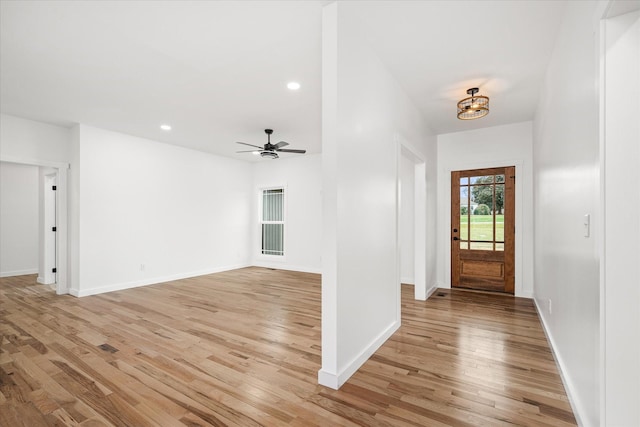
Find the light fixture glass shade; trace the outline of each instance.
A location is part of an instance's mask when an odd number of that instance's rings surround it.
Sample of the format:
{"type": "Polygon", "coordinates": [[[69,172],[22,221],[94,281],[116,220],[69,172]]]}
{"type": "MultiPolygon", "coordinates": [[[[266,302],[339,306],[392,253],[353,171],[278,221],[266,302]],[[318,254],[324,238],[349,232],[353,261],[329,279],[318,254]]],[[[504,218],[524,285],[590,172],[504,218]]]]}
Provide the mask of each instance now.
{"type": "Polygon", "coordinates": [[[478,88],[472,88],[466,91],[472,96],[463,99],[457,103],[457,118],[463,120],[471,120],[480,118],[486,116],[489,112],[489,98],[485,96],[475,95],[478,91],[478,88]]]}

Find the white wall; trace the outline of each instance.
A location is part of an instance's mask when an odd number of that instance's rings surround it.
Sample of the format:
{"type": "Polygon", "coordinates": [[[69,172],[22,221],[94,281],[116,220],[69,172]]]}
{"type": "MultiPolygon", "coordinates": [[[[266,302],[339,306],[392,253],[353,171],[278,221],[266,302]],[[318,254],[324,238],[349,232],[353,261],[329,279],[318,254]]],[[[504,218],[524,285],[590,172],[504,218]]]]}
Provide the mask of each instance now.
{"type": "Polygon", "coordinates": [[[415,180],[414,173],[415,165],[413,159],[403,153],[400,162],[401,206],[400,213],[400,257],[401,279],[402,283],[410,284],[414,284],[414,246],[415,242],[414,231],[414,217],[415,209],[414,200],[415,180]]]}
{"type": "Polygon", "coordinates": [[[358,34],[358,6],[351,3],[332,3],[323,10],[323,151],[322,155],[323,185],[322,368],[319,373],[319,383],[338,389],[400,325],[399,277],[400,271],[398,254],[397,181],[401,141],[423,150],[429,134],[422,117],[395,80],[358,34]]]}
{"type": "Polygon", "coordinates": [[[26,163],[30,160],[37,160],[48,162],[69,163],[69,148],[71,133],[70,129],[21,118],[5,114],[0,114],[0,155],[3,160],[22,161],[26,163]]]}
{"type": "Polygon", "coordinates": [[[71,293],[81,296],[193,276],[249,265],[251,197],[251,164],[109,131],[80,125],[78,129],[77,154],[71,170],[79,171],[72,186],[78,202],[75,214],[79,220],[73,243],[78,250],[71,262],[76,264],[77,279],[72,282],[71,293]]]}
{"type": "Polygon", "coordinates": [[[253,208],[251,218],[253,236],[250,250],[253,265],[274,268],[317,273],[321,273],[322,217],[322,185],[321,155],[316,154],[275,160],[265,160],[252,164],[253,174],[253,190],[251,197],[253,208]],[[285,253],[284,257],[262,255],[260,249],[261,245],[259,221],[260,215],[258,203],[262,188],[285,186],[285,253]]]}
{"type": "Polygon", "coordinates": [[[441,287],[451,287],[451,252],[450,232],[451,226],[451,171],[516,165],[516,198],[515,283],[515,296],[533,297],[533,190],[532,165],[532,122],[523,122],[514,124],[446,134],[438,135],[438,248],[438,282],[441,287]]]}
{"type": "Polygon", "coordinates": [[[39,171],[37,166],[0,162],[0,277],[4,277],[38,273],[38,244],[39,240],[38,219],[39,208],[38,189],[38,183],[39,171]]]}
{"type": "Polygon", "coordinates": [[[534,140],[535,272],[535,299],[544,325],[558,359],[573,407],[581,425],[595,426],[600,424],[599,401],[599,267],[597,230],[593,226],[589,237],[584,236],[584,214],[591,214],[591,224],[598,224],[599,199],[598,136],[597,60],[598,42],[594,17],[598,4],[594,2],[568,2],[564,18],[548,68],[534,122],[534,140]]]}
{"type": "Polygon", "coordinates": [[[602,424],[609,426],[640,426],[640,220],[640,122],[637,115],[640,110],[640,12],[636,11],[605,20],[606,47],[604,92],[605,124],[604,143],[601,147],[601,164],[604,186],[604,254],[602,268],[603,286],[603,324],[604,364],[604,411],[602,424]]]}

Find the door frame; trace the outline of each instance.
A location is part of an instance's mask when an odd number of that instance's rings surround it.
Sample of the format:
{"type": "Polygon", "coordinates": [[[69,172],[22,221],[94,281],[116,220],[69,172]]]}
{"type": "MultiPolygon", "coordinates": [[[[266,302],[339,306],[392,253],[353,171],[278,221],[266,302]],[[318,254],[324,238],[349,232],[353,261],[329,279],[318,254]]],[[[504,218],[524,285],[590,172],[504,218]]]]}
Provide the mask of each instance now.
{"type": "MultiPolygon", "coordinates": [[[[56,294],[69,294],[68,234],[69,232],[67,219],[68,211],[67,205],[68,185],[68,172],[70,168],[69,163],[53,162],[44,160],[0,155],[0,161],[10,163],[54,168],[57,182],[56,197],[57,195],[56,206],[57,230],[56,248],[57,260],[56,287],[56,294]]],[[[39,242],[40,246],[44,242],[39,242]]]]}
{"type": "Polygon", "coordinates": [[[414,218],[413,222],[414,242],[414,299],[419,300],[425,300],[435,291],[435,287],[428,288],[426,276],[427,276],[427,225],[427,214],[426,210],[427,196],[426,173],[426,161],[421,153],[417,150],[407,141],[399,135],[394,137],[396,145],[396,272],[398,295],[398,308],[401,304],[401,297],[400,293],[401,283],[400,258],[401,254],[400,231],[401,209],[401,160],[403,156],[412,161],[414,168],[414,218]]]}
{"type": "Polygon", "coordinates": [[[57,283],[57,273],[52,272],[52,268],[57,268],[57,261],[58,257],[56,245],[57,239],[56,232],[51,231],[51,227],[57,227],[57,214],[56,210],[57,202],[57,190],[52,190],[51,186],[57,186],[57,172],[46,173],[42,178],[43,192],[41,203],[43,203],[43,219],[40,225],[43,228],[42,233],[42,240],[38,246],[42,246],[40,253],[44,260],[38,263],[43,265],[42,275],[39,274],[37,281],[40,283],[49,285],[57,283]]]}
{"type": "Polygon", "coordinates": [[[446,180],[441,184],[450,190],[443,195],[444,202],[440,209],[440,215],[443,220],[439,229],[441,246],[444,254],[444,262],[445,282],[441,285],[446,288],[451,288],[451,190],[451,172],[461,170],[485,169],[503,167],[515,166],[516,170],[515,195],[515,240],[514,249],[515,277],[514,296],[532,298],[532,292],[525,293],[523,289],[523,227],[523,219],[526,214],[523,210],[523,174],[524,160],[501,160],[493,162],[484,162],[464,163],[446,166],[441,170],[446,180]]]}

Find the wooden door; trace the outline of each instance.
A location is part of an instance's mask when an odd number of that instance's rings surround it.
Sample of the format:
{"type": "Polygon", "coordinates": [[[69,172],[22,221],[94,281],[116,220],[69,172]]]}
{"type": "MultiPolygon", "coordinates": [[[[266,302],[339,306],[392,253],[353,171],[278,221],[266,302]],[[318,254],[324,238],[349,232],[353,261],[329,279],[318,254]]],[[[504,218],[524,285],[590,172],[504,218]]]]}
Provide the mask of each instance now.
{"type": "Polygon", "coordinates": [[[451,251],[452,287],[476,289],[503,292],[513,294],[515,274],[514,262],[515,216],[515,166],[498,168],[458,171],[452,172],[451,191],[451,251]]]}

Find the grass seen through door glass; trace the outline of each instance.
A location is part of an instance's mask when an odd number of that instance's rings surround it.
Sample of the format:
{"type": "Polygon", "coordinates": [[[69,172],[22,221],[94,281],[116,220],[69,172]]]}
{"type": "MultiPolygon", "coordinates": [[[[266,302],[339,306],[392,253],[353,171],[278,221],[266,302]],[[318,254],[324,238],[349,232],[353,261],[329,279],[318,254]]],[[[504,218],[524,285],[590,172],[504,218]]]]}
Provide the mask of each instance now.
{"type": "MultiPolygon", "coordinates": [[[[460,220],[461,225],[460,230],[460,236],[461,240],[467,240],[468,236],[468,229],[471,228],[471,236],[470,240],[489,241],[493,241],[493,215],[461,215],[460,220]],[[470,227],[465,226],[468,222],[470,217],[470,227]]],[[[500,242],[504,242],[504,215],[496,215],[496,241],[500,242]]]]}

